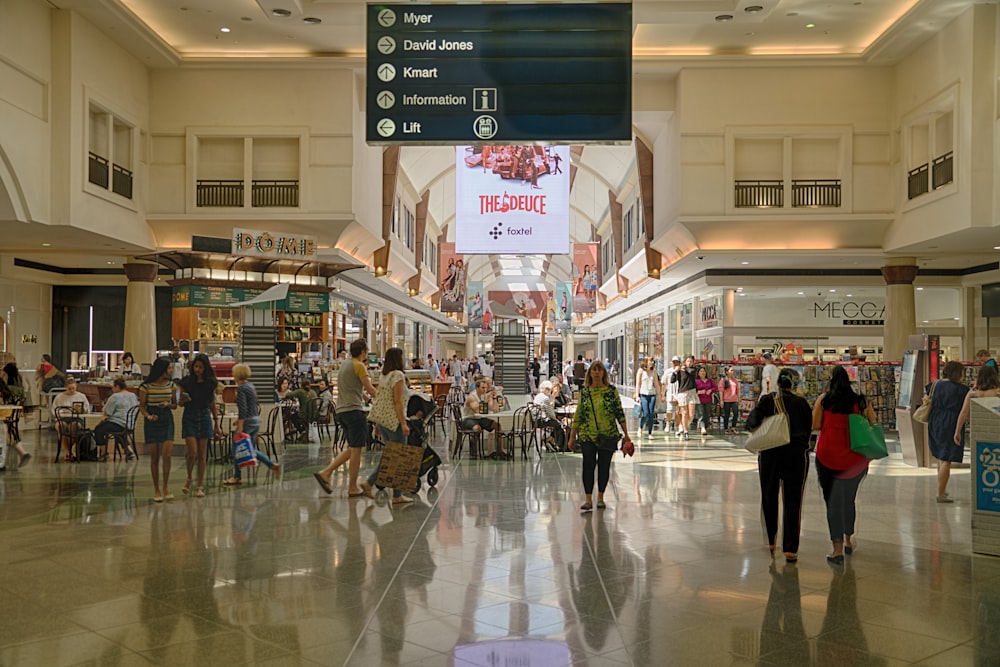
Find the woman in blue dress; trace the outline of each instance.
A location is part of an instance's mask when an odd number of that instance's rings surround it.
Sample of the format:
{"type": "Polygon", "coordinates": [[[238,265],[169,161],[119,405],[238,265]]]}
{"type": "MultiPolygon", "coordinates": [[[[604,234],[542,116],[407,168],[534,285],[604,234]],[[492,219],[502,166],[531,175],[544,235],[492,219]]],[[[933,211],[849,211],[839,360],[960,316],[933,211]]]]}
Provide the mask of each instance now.
{"type": "Polygon", "coordinates": [[[931,454],[938,460],[937,487],[937,503],[949,503],[954,502],[946,491],[952,463],[962,462],[964,453],[964,432],[962,432],[959,444],[955,442],[956,427],[969,387],[963,384],[964,368],[959,362],[948,361],[942,371],[942,378],[928,386],[928,393],[933,392],[932,400],[933,404],[928,423],[928,444],[931,454]]]}

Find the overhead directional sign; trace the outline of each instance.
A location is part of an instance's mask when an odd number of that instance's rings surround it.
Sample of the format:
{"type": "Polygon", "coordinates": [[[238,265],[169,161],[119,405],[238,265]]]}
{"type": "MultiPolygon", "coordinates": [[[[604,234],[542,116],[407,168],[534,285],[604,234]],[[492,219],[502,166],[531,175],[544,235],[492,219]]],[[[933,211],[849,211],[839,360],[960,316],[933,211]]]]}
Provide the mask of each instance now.
{"type": "Polygon", "coordinates": [[[631,3],[596,3],[592,4],[500,4],[478,5],[405,4],[368,4],[367,25],[367,142],[374,144],[474,144],[478,142],[544,142],[548,143],[623,142],[631,141],[631,60],[632,14],[631,3]]]}

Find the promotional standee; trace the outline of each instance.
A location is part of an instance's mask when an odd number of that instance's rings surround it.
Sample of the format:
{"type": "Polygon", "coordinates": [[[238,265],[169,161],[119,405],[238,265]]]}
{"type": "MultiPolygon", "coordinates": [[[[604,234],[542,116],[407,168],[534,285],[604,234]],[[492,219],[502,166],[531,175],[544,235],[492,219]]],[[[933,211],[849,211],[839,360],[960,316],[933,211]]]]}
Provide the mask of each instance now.
{"type": "Polygon", "coordinates": [[[928,447],[926,425],[913,419],[913,412],[922,404],[925,386],[938,377],[940,363],[939,350],[939,337],[935,335],[915,335],[909,337],[908,345],[910,349],[904,353],[899,385],[899,397],[896,409],[896,426],[904,462],[914,467],[931,467],[935,464],[928,447]]]}

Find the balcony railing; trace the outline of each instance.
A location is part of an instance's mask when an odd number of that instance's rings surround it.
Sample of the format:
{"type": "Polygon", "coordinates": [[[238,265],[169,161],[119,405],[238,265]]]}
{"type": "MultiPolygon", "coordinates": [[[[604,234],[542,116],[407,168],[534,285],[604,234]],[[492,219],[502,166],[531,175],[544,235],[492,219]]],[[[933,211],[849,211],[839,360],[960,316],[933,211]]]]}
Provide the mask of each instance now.
{"type": "Polygon", "coordinates": [[[792,180],[792,207],[810,207],[814,208],[827,207],[841,207],[841,183],[840,179],[808,180],[792,180]]]}
{"type": "Polygon", "coordinates": [[[133,189],[133,175],[131,171],[115,163],[112,167],[112,191],[131,200],[133,189]]]}
{"type": "Polygon", "coordinates": [[[89,169],[88,178],[89,182],[103,188],[107,189],[109,184],[109,160],[89,151],[88,156],[89,169]]]}
{"type": "Polygon", "coordinates": [[[735,185],[735,208],[779,208],[784,206],[784,186],[782,180],[736,180],[735,185]]]}
{"type": "Polygon", "coordinates": [[[299,200],[299,182],[295,180],[253,180],[252,185],[252,207],[297,207],[299,200]]]}
{"type": "Polygon", "coordinates": [[[929,191],[929,170],[927,164],[924,164],[908,172],[908,199],[912,199],[929,191]]]}
{"type": "Polygon", "coordinates": [[[244,184],[242,180],[198,180],[196,191],[196,205],[200,207],[243,207],[244,195],[244,184]]]}
{"type": "Polygon", "coordinates": [[[933,188],[936,189],[953,182],[953,152],[950,151],[932,160],[932,174],[933,188]]]}

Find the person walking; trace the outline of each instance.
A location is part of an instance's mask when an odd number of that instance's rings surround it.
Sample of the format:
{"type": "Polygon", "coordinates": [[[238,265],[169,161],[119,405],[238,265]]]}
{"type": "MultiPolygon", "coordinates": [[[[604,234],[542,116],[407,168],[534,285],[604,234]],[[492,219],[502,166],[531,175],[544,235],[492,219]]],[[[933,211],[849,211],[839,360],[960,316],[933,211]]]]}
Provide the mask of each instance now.
{"type": "MultiPolygon", "coordinates": [[[[393,442],[406,443],[410,428],[406,420],[405,405],[407,395],[404,371],[403,351],[395,346],[386,351],[379,382],[368,418],[372,422],[378,427],[383,443],[393,442]]],[[[361,484],[362,492],[369,497],[375,497],[372,486],[376,481],[381,457],[378,458],[366,482],[361,484]]],[[[413,499],[402,495],[401,490],[393,488],[392,505],[398,505],[412,503],[413,499]]]]}
{"type": "MultiPolygon", "coordinates": [[[[962,462],[964,455],[964,428],[958,428],[958,422],[971,388],[962,383],[964,375],[964,368],[958,361],[948,361],[942,369],[942,378],[928,386],[928,393],[933,392],[933,405],[927,427],[929,450],[937,461],[937,493],[936,502],[941,503],[950,503],[954,502],[947,492],[952,464],[962,462]]],[[[982,368],[996,368],[985,364],[982,368]]]]}
{"type": "Polygon", "coordinates": [[[708,378],[706,366],[702,366],[698,368],[696,383],[696,389],[698,397],[698,403],[696,407],[698,423],[702,437],[707,435],[709,426],[712,420],[712,410],[714,399],[716,392],[716,384],[708,378]]]}
{"type": "Polygon", "coordinates": [[[352,342],[350,346],[351,361],[342,364],[338,374],[337,384],[339,405],[337,409],[337,418],[345,432],[346,448],[330,461],[329,465],[313,475],[326,494],[332,494],[331,478],[334,471],[345,463],[348,463],[348,498],[364,497],[364,491],[357,485],[362,451],[367,444],[369,431],[364,406],[365,392],[372,398],[378,393],[370,378],[366,365],[368,347],[365,339],[359,339],[352,342]]]}
{"type": "Polygon", "coordinates": [[[775,554],[779,517],[779,491],[783,501],[783,523],[782,548],[787,563],[796,563],[799,544],[803,493],[809,467],[809,443],[812,427],[812,410],[807,401],[792,391],[793,381],[792,370],[780,372],[777,381],[778,393],[764,395],[747,417],[747,426],[752,432],[767,418],[777,413],[779,404],[788,417],[790,438],[787,444],[762,451],[758,455],[758,468],[761,491],[761,509],[770,552],[775,554]]]}
{"type": "Polygon", "coordinates": [[[610,385],[609,375],[602,361],[593,361],[587,373],[586,382],[575,413],[568,441],[568,449],[573,452],[578,439],[583,456],[582,478],[585,495],[585,501],[580,508],[584,513],[594,509],[593,494],[596,467],[598,492],[596,509],[606,509],[605,491],[610,478],[610,467],[619,439],[619,425],[624,438],[623,443],[630,443],[625,414],[617,390],[610,385]]]}
{"type": "Polygon", "coordinates": [[[817,474],[827,508],[827,519],[832,548],[826,559],[832,564],[843,564],[845,552],[848,556],[853,552],[856,515],[856,498],[859,487],[868,470],[869,459],[852,451],[850,445],[849,414],[862,413],[872,425],[875,421],[874,411],[865,398],[853,391],[847,371],[841,366],[833,366],[827,390],[817,399],[812,416],[812,429],[820,431],[816,451],[816,464],[817,474]]]}
{"type": "Polygon", "coordinates": [[[733,366],[728,366],[725,370],[723,375],[719,380],[717,389],[722,401],[722,408],[724,432],[733,435],[737,434],[737,427],[739,412],[739,382],[733,366]]]}
{"type": "Polygon", "coordinates": [[[661,379],[661,398],[665,401],[666,411],[664,426],[664,431],[669,435],[675,434],[680,435],[678,402],[677,397],[677,383],[674,375],[681,367],[681,356],[674,355],[671,360],[671,368],[665,370],[661,379]]]}
{"type": "Polygon", "coordinates": [[[655,367],[655,361],[651,356],[639,361],[639,368],[636,375],[635,384],[634,400],[640,403],[641,409],[640,423],[638,428],[640,436],[645,429],[647,437],[651,437],[655,421],[657,396],[663,391],[655,367]]]}
{"type": "Polygon", "coordinates": [[[761,391],[761,396],[771,393],[775,393],[778,389],[777,380],[780,371],[774,362],[771,352],[765,352],[762,356],[764,363],[762,370],[761,391]]]}
{"type": "Polygon", "coordinates": [[[684,364],[671,374],[671,381],[677,384],[676,395],[680,424],[678,428],[678,436],[686,440],[689,439],[689,427],[694,420],[696,407],[699,402],[697,391],[695,361],[693,354],[684,359],[684,364]]]}
{"type": "Polygon", "coordinates": [[[172,449],[175,432],[173,411],[178,405],[180,389],[172,379],[172,369],[168,359],[162,357],[155,360],[145,381],[138,389],[139,407],[144,419],[144,429],[145,439],[149,454],[151,474],[154,488],[153,502],[173,500],[174,496],[169,490],[169,482],[172,460],[172,449]]]}
{"type": "MultiPolygon", "coordinates": [[[[255,385],[249,381],[252,375],[252,370],[248,365],[241,363],[233,366],[232,373],[233,378],[237,385],[235,401],[237,406],[237,419],[235,426],[235,433],[246,433],[250,438],[251,446],[258,462],[267,466],[276,477],[281,475],[281,463],[271,461],[264,453],[257,450],[255,442],[260,428],[259,401],[255,385]]],[[[224,480],[223,484],[228,486],[241,485],[241,468],[235,464],[235,452],[234,454],[234,475],[224,480]]],[[[235,450],[235,439],[233,445],[235,450]]]]}
{"type": "Polygon", "coordinates": [[[207,452],[209,439],[222,436],[216,395],[220,391],[219,384],[207,355],[199,352],[190,364],[188,374],[177,383],[182,390],[180,403],[183,407],[182,424],[182,436],[185,441],[185,460],[187,476],[182,492],[185,496],[191,493],[192,475],[197,465],[197,483],[195,497],[204,497],[204,482],[207,465],[207,452]]]}

